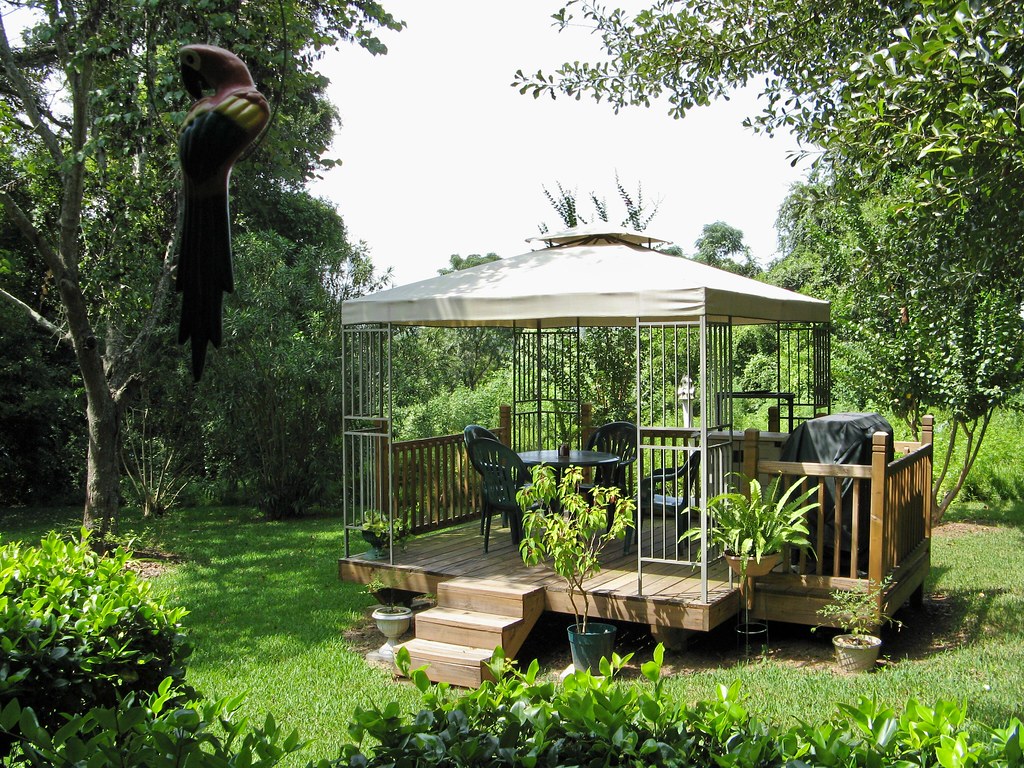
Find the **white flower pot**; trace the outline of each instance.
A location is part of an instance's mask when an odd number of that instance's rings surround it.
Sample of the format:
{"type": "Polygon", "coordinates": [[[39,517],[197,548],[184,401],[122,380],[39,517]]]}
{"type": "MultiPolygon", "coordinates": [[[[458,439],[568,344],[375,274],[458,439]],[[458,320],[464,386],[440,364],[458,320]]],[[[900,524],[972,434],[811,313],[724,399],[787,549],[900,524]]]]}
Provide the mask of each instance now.
{"type": "Polygon", "coordinates": [[[880,653],[881,639],[875,636],[867,635],[840,634],[834,637],[833,642],[836,654],[837,665],[844,671],[852,673],[866,671],[874,667],[880,653]]]}
{"type": "Polygon", "coordinates": [[[372,614],[378,628],[387,640],[378,650],[380,657],[393,661],[395,657],[394,649],[398,639],[408,630],[412,619],[412,609],[402,606],[382,607],[375,610],[372,614]]]}

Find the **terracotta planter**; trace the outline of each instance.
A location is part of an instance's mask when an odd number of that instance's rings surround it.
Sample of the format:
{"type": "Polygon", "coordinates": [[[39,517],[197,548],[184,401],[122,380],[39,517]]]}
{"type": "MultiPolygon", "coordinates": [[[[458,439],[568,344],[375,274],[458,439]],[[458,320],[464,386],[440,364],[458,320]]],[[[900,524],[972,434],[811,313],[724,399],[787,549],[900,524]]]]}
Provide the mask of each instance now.
{"type": "Polygon", "coordinates": [[[841,670],[853,673],[870,670],[874,667],[880,653],[881,639],[875,636],[867,635],[840,634],[833,638],[833,644],[835,649],[837,664],[841,670]]]}
{"type": "Polygon", "coordinates": [[[402,606],[382,607],[375,610],[372,614],[378,628],[385,637],[387,641],[376,651],[382,658],[394,661],[395,654],[394,649],[398,640],[409,628],[412,618],[412,610],[402,606]]]}
{"type": "Polygon", "coordinates": [[[757,577],[766,575],[776,567],[781,560],[781,554],[777,553],[763,555],[759,562],[752,557],[739,557],[726,553],[725,558],[730,568],[739,576],[743,573],[742,569],[744,561],[746,561],[745,573],[746,577],[757,577]]]}

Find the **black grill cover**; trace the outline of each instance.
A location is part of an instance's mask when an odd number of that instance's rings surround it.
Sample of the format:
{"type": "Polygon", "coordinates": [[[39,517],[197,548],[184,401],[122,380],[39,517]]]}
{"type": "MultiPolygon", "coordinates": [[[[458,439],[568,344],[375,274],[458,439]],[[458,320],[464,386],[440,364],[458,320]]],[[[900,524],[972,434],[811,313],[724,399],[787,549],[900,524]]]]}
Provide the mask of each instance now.
{"type": "MultiPolygon", "coordinates": [[[[887,461],[892,461],[894,456],[892,428],[888,421],[877,413],[840,413],[816,418],[805,422],[796,428],[783,446],[780,459],[786,461],[845,464],[871,464],[872,435],[879,430],[888,434],[886,453],[887,461]]],[[[825,574],[831,574],[834,558],[835,480],[827,480],[825,484],[825,552],[821,553],[825,574]]],[[[841,557],[844,573],[850,557],[853,510],[852,486],[854,480],[848,478],[841,481],[842,512],[841,557]]],[[[858,568],[866,571],[870,520],[870,493],[863,489],[859,498],[858,521],[858,568]]],[[[815,542],[817,535],[816,514],[810,518],[811,542],[815,542]]]]}

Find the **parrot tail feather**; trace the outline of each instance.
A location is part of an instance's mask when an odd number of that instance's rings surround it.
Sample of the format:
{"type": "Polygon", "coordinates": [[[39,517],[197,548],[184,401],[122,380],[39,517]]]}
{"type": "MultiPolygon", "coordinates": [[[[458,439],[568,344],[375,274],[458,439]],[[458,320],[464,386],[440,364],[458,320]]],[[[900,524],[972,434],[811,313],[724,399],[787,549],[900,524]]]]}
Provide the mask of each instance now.
{"type": "Polygon", "coordinates": [[[222,341],[222,315],[223,293],[233,291],[232,264],[228,199],[226,193],[197,199],[186,194],[176,288],[182,295],[182,307],[178,338],[179,344],[191,341],[192,370],[195,381],[200,381],[205,364],[207,342],[219,347],[222,341]]]}

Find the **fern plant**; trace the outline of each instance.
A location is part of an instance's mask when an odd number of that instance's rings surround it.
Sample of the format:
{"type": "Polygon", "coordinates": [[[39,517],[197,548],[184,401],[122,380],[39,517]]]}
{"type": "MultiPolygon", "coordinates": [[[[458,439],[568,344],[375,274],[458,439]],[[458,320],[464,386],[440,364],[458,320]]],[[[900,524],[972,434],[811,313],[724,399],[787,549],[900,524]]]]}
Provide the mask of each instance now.
{"type": "MultiPolygon", "coordinates": [[[[719,494],[708,501],[708,510],[713,522],[709,532],[710,543],[721,547],[726,554],[759,562],[764,556],[780,553],[785,545],[809,552],[811,546],[806,515],[818,507],[818,502],[807,502],[817,489],[812,487],[797,496],[797,491],[806,478],[802,478],[779,495],[780,478],[775,478],[765,491],[757,478],[749,478],[749,496],[736,491],[719,494]]],[[[701,538],[701,527],[695,526],[684,532],[682,540],[694,540],[701,538]]]]}

